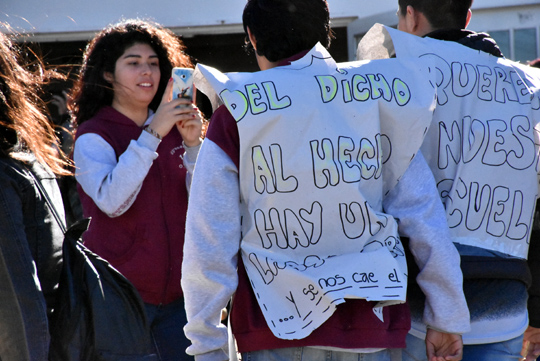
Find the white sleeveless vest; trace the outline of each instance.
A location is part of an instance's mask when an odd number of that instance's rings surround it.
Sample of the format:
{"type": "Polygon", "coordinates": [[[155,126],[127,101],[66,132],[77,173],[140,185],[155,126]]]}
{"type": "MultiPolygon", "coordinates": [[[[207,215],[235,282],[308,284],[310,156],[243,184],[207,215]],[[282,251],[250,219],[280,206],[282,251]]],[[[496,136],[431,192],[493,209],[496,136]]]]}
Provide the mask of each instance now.
{"type": "Polygon", "coordinates": [[[359,47],[359,56],[363,58],[388,56],[394,51],[398,58],[409,58],[430,59],[434,64],[429,71],[435,74],[438,99],[433,121],[421,150],[436,178],[440,196],[444,203],[453,241],[461,244],[475,246],[500,252],[520,258],[527,258],[529,240],[538,191],[538,162],[540,139],[540,72],[536,69],[466,47],[458,43],[419,37],[379,25],[373,27],[359,47]],[[380,48],[383,38],[387,40],[390,34],[393,44],[387,41],[386,55],[380,48]]]}
{"type": "Polygon", "coordinates": [[[401,61],[397,59],[337,64],[319,43],[303,58],[289,65],[254,73],[235,73],[223,74],[212,68],[199,65],[195,75],[196,86],[211,98],[216,93],[237,121],[240,139],[240,177],[242,216],[242,257],[255,294],[269,327],[276,336],[283,339],[299,339],[307,336],[331,316],[336,306],[350,297],[381,301],[380,305],[405,302],[407,273],[403,247],[398,237],[396,220],[382,211],[383,197],[395,186],[418,150],[430,123],[435,102],[435,90],[430,85],[431,78],[423,61],[401,61]]]}

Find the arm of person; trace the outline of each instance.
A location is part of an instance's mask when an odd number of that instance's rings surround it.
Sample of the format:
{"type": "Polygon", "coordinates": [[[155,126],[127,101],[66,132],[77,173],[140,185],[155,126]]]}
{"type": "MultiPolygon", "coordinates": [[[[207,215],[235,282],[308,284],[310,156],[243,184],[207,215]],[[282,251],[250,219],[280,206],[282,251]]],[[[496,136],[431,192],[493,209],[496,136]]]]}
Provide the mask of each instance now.
{"type": "Polygon", "coordinates": [[[199,143],[198,145],[190,147],[184,143],[184,147],[185,151],[183,158],[183,164],[187,171],[186,178],[186,187],[189,193],[190,189],[194,170],[200,148],[202,143],[199,143]]]}
{"type": "Polygon", "coordinates": [[[137,140],[132,140],[126,150],[117,161],[114,149],[99,135],[91,133],[84,134],[76,139],[74,151],[74,160],[76,167],[76,178],[84,190],[92,199],[99,208],[110,217],[116,217],[126,212],[133,203],[152,164],[158,155],[157,150],[160,140],[144,130],[137,140]]]}
{"type": "Polygon", "coordinates": [[[462,288],[463,278],[460,267],[460,257],[451,240],[444,210],[438,194],[434,179],[420,151],[412,162],[398,184],[385,199],[384,204],[386,212],[399,219],[399,234],[410,238],[410,249],[420,270],[416,280],[426,296],[426,301],[423,318],[425,323],[438,344],[434,348],[440,348],[444,342],[454,342],[446,337],[439,337],[438,333],[455,334],[461,339],[460,334],[470,331],[470,316],[462,288]]]}
{"type": "Polygon", "coordinates": [[[189,193],[192,176],[199,149],[202,142],[203,115],[200,111],[190,100],[181,98],[172,99],[172,78],[171,78],[164,93],[160,106],[157,111],[146,123],[150,129],[163,137],[169,133],[172,127],[172,120],[182,137],[185,151],[183,158],[183,163],[187,170],[186,181],[186,187],[189,193]]]}
{"type": "Polygon", "coordinates": [[[181,283],[184,293],[185,306],[188,322],[184,329],[187,338],[193,343],[187,350],[187,354],[194,355],[197,361],[217,361],[228,360],[228,340],[227,329],[221,322],[221,311],[225,307],[235,291],[238,283],[237,265],[241,233],[240,204],[238,169],[231,159],[222,149],[209,139],[205,139],[198,156],[197,167],[194,174],[188,208],[181,283]]]}

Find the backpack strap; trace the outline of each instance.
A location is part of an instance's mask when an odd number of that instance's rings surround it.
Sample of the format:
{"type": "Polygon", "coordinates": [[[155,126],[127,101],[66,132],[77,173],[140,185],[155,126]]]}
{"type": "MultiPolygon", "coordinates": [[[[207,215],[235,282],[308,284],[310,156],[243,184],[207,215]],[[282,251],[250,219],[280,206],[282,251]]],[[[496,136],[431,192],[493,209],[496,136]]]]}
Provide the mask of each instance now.
{"type": "Polygon", "coordinates": [[[56,220],[60,228],[65,235],[66,232],[66,226],[62,220],[56,208],[52,202],[47,192],[43,186],[40,180],[29,168],[29,172],[34,180],[37,187],[44,198],[48,206],[56,220]]]}

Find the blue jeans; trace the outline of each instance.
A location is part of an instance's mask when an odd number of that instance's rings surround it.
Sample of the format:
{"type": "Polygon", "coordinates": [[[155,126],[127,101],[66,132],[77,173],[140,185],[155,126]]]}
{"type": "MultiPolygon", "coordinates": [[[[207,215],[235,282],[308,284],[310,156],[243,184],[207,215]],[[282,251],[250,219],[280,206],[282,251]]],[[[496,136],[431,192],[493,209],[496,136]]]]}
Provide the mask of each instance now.
{"type": "MultiPolygon", "coordinates": [[[[465,345],[464,348],[462,361],[517,361],[521,360],[521,351],[523,339],[523,335],[507,341],[485,344],[465,345]]],[[[421,339],[408,334],[406,339],[407,345],[406,349],[403,352],[403,361],[422,361],[427,360],[426,355],[425,341],[421,339]]]]}
{"type": "Polygon", "coordinates": [[[359,353],[323,350],[306,347],[287,348],[266,350],[242,353],[242,361],[401,361],[401,349],[388,349],[373,353],[359,353]]]}
{"type": "Polygon", "coordinates": [[[195,360],[192,356],[186,354],[185,350],[190,344],[183,331],[183,328],[187,322],[184,306],[183,298],[166,305],[157,305],[145,304],[145,307],[152,336],[158,357],[159,361],[172,361],[195,360]]]}

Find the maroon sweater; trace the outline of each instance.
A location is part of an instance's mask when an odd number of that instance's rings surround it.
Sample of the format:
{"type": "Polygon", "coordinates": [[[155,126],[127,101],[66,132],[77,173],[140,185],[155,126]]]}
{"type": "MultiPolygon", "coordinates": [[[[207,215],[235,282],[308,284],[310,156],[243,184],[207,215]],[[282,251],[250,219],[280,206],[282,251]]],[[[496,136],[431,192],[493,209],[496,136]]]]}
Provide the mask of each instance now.
{"type": "MultiPolygon", "coordinates": [[[[335,313],[322,325],[307,337],[299,340],[285,340],[275,337],[267,325],[251,287],[241,259],[238,266],[239,284],[235,294],[231,314],[232,329],[237,342],[239,352],[244,352],[279,348],[313,346],[322,346],[355,349],[362,348],[405,348],[405,336],[410,328],[410,318],[409,309],[406,304],[391,306],[383,308],[384,323],[380,321],[374,313],[372,309],[375,303],[362,300],[348,300],[344,303],[337,306],[335,313]]],[[[238,168],[239,164],[240,142],[238,130],[235,120],[225,107],[221,106],[213,115],[206,137],[215,143],[228,155],[238,168]]]]}
{"type": "MultiPolygon", "coordinates": [[[[184,152],[182,145],[182,137],[174,126],[157,148],[158,157],[152,165],[132,206],[123,214],[112,219],[101,211],[94,202],[82,189],[78,187],[85,217],[92,217],[89,229],[83,236],[85,245],[110,263],[133,283],[146,303],[155,304],[167,304],[181,297],[182,293],[180,285],[186,214],[188,196],[185,184],[186,171],[181,157],[184,152]]],[[[137,140],[142,131],[134,122],[111,107],[105,107],[93,118],[85,122],[78,128],[77,137],[90,132],[102,137],[115,151],[117,160],[125,151],[131,140],[137,140]]]]}

